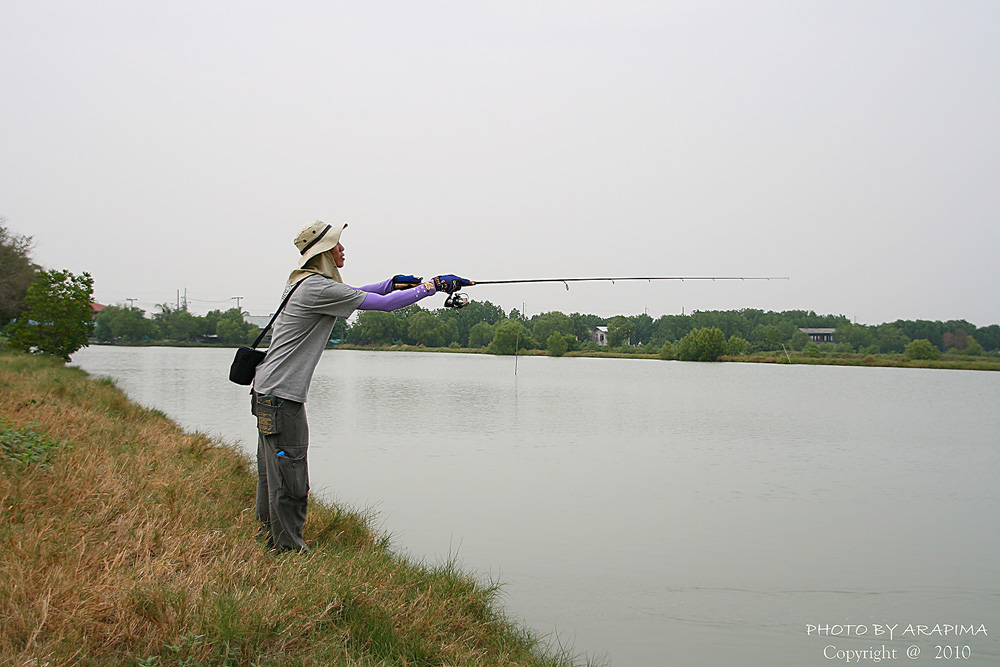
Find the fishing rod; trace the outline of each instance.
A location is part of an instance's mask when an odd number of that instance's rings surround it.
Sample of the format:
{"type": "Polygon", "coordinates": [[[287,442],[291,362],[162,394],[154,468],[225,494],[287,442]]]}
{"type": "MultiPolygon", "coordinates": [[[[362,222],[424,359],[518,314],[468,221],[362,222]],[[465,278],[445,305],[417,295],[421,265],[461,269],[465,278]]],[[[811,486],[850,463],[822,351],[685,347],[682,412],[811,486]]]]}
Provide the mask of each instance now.
{"type": "MultiPolygon", "coordinates": [[[[604,277],[570,278],[518,279],[479,281],[474,281],[472,285],[498,285],[540,283],[563,283],[567,291],[570,289],[569,282],[611,281],[613,285],[616,281],[660,281],[664,280],[687,281],[712,281],[727,280],[754,281],[789,280],[789,277],[767,276],[648,276],[644,277],[604,277]]],[[[469,305],[469,299],[467,295],[456,291],[449,293],[444,305],[457,310],[469,305]]]]}

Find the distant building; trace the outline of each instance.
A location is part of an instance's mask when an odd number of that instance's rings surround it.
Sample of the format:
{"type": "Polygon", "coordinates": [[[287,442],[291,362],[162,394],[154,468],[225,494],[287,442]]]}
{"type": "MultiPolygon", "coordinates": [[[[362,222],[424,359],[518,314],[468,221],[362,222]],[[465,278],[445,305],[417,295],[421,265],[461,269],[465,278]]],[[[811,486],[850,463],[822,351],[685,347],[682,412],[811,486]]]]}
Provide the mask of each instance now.
{"type": "Polygon", "coordinates": [[[273,315],[263,316],[254,316],[244,313],[243,316],[244,321],[248,323],[256,326],[262,330],[269,322],[273,315]]]}
{"type": "Polygon", "coordinates": [[[836,331],[836,328],[800,328],[799,330],[807,334],[812,342],[817,343],[832,343],[834,342],[833,338],[836,331]]]}
{"type": "Polygon", "coordinates": [[[609,329],[605,326],[598,326],[591,330],[591,341],[595,343],[599,346],[608,346],[607,334],[609,329]]]}

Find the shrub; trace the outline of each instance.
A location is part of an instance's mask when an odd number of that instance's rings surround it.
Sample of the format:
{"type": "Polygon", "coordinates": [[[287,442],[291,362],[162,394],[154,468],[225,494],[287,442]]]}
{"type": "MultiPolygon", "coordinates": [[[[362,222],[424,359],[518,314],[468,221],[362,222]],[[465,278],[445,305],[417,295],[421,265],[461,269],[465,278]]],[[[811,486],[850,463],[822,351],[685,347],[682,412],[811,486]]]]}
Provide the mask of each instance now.
{"type": "Polygon", "coordinates": [[[726,339],[724,333],[717,327],[708,327],[693,330],[681,339],[678,346],[678,358],[685,361],[715,361],[726,352],[726,339]]]}
{"type": "Polygon", "coordinates": [[[918,339],[912,341],[905,346],[905,356],[914,360],[935,360],[940,359],[941,355],[939,350],[927,339],[918,339]]]}
{"type": "Polygon", "coordinates": [[[569,343],[567,336],[555,330],[548,338],[547,343],[547,349],[550,355],[556,357],[561,357],[568,351],[569,343]]]}

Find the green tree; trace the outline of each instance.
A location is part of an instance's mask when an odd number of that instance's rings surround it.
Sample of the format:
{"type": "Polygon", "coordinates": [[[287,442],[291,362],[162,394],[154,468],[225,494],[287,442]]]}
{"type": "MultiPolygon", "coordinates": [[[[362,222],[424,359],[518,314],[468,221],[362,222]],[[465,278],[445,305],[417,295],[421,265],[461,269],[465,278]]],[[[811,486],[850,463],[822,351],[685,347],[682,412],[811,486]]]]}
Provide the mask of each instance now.
{"type": "Polygon", "coordinates": [[[31,237],[15,235],[8,230],[5,218],[0,217],[0,327],[19,315],[24,307],[24,300],[29,286],[34,281],[39,268],[31,261],[30,254],[32,241],[31,237]]]}
{"type": "Polygon", "coordinates": [[[102,342],[133,342],[153,338],[156,333],[156,327],[150,319],[146,318],[143,310],[133,307],[108,306],[97,315],[96,322],[95,337],[102,342]]]}
{"type": "Polygon", "coordinates": [[[534,349],[537,345],[522,322],[516,319],[508,319],[499,323],[496,328],[493,339],[488,348],[492,354],[513,355],[517,350],[534,349]]]}
{"type": "Polygon", "coordinates": [[[799,329],[797,329],[790,339],[790,347],[794,350],[799,351],[803,350],[810,341],[809,335],[799,329]]]}
{"type": "Polygon", "coordinates": [[[180,342],[193,341],[199,334],[200,324],[198,319],[183,307],[175,308],[166,303],[158,304],[160,312],[153,316],[153,320],[159,328],[160,333],[165,339],[180,342]]]}
{"type": "Polygon", "coordinates": [[[665,341],[658,352],[659,359],[664,360],[671,360],[676,359],[677,355],[674,345],[669,341],[665,341]]]}
{"type": "Polygon", "coordinates": [[[931,343],[928,339],[919,339],[912,341],[905,346],[905,356],[911,359],[920,360],[933,360],[940,359],[941,354],[938,348],[931,343]]]}
{"type": "Polygon", "coordinates": [[[750,348],[750,343],[745,339],[739,336],[733,335],[729,339],[726,345],[726,354],[730,356],[736,356],[745,354],[750,348]]]}
{"type": "Polygon", "coordinates": [[[612,318],[608,323],[608,345],[613,348],[620,347],[628,342],[633,333],[635,332],[636,324],[633,320],[627,317],[619,315],[612,318]]]}
{"type": "Polygon", "coordinates": [[[421,310],[412,314],[407,321],[407,333],[410,340],[416,344],[428,347],[444,347],[457,339],[457,326],[455,322],[440,318],[425,310],[421,310]]]}
{"type": "Polygon", "coordinates": [[[29,287],[24,300],[25,310],[11,327],[10,336],[11,342],[25,351],[47,353],[69,360],[71,354],[86,345],[93,328],[92,311],[92,299],[93,281],[89,273],[76,275],[68,271],[45,270],[39,272],[37,278],[29,287]]]}
{"type": "Polygon", "coordinates": [[[479,322],[471,327],[468,339],[468,346],[471,348],[479,348],[488,346],[493,341],[495,327],[487,322],[479,322]]]}
{"type": "Polygon", "coordinates": [[[259,331],[257,327],[245,321],[242,312],[236,308],[232,308],[222,313],[218,320],[216,326],[215,333],[221,343],[242,344],[250,343],[259,331]]]}
{"type": "Polygon", "coordinates": [[[977,329],[975,334],[975,338],[982,346],[987,351],[996,351],[1000,350],[1000,325],[993,324],[991,325],[977,329]]]}
{"type": "Polygon", "coordinates": [[[685,361],[717,361],[719,357],[726,353],[726,339],[724,333],[717,327],[695,329],[683,337],[679,343],[678,348],[678,358],[685,361]]]}
{"type": "Polygon", "coordinates": [[[541,341],[543,340],[548,341],[552,333],[557,332],[572,335],[574,330],[573,323],[569,316],[560,312],[548,312],[535,316],[531,320],[532,333],[535,339],[541,341]]]}
{"type": "Polygon", "coordinates": [[[870,346],[875,343],[875,335],[872,329],[864,325],[859,325],[848,322],[837,327],[835,338],[838,344],[848,343],[851,349],[846,351],[860,350],[862,348],[870,346]]]}
{"type": "Polygon", "coordinates": [[[356,321],[348,330],[347,339],[350,343],[366,345],[387,345],[403,341],[406,335],[407,319],[395,313],[376,311],[361,311],[356,321]]]}
{"type": "Polygon", "coordinates": [[[875,341],[882,353],[899,353],[903,351],[910,339],[907,336],[900,328],[892,324],[882,324],[877,327],[875,333],[875,341]]]}
{"type": "Polygon", "coordinates": [[[470,333],[473,327],[480,323],[495,324],[504,318],[504,310],[488,301],[471,301],[467,306],[456,311],[449,309],[443,311],[443,316],[450,321],[454,321],[457,326],[457,341],[461,343],[468,341],[470,333]]]}
{"type": "Polygon", "coordinates": [[[985,349],[974,337],[970,336],[967,339],[967,345],[963,352],[965,355],[972,356],[981,356],[985,354],[985,349]]]}
{"type": "Polygon", "coordinates": [[[558,331],[553,331],[547,340],[547,349],[550,355],[556,357],[561,357],[569,350],[569,340],[571,336],[562,333],[558,331]]]}

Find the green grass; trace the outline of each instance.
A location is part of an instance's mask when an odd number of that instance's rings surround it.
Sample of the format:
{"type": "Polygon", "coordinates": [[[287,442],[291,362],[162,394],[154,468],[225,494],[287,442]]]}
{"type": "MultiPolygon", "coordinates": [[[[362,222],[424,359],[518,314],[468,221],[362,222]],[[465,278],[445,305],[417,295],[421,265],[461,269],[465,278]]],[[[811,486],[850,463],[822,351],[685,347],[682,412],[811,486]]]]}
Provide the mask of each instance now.
{"type": "Polygon", "coordinates": [[[116,665],[189,667],[518,665],[564,667],[583,661],[508,620],[498,600],[500,586],[463,571],[456,562],[414,563],[393,552],[388,537],[374,530],[369,516],[337,505],[312,501],[305,531],[309,554],[274,554],[257,541],[253,508],[255,481],[249,460],[231,445],[201,434],[184,432],[160,412],[133,404],[110,380],[95,380],[55,359],[0,351],[0,622],[0,665],[116,665]]]}
{"type": "Polygon", "coordinates": [[[734,361],[738,362],[819,365],[855,366],[968,370],[1000,371],[1000,357],[992,356],[976,356],[944,355],[939,360],[914,360],[899,354],[866,355],[847,353],[822,352],[815,356],[789,350],[787,354],[783,351],[762,352],[731,357],[722,357],[720,361],[734,361]]]}

